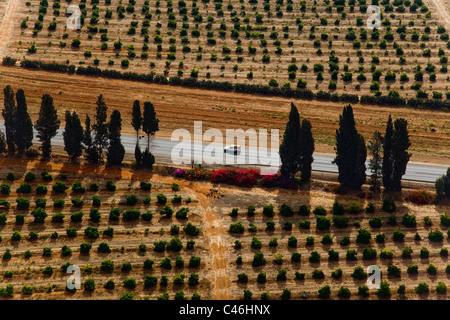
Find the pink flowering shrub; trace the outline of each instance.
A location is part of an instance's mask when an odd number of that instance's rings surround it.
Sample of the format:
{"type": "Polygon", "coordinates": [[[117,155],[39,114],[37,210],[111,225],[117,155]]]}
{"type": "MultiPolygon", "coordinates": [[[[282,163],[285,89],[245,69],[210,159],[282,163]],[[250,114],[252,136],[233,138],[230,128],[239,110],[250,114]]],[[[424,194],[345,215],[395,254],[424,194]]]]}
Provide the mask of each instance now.
{"type": "Polygon", "coordinates": [[[256,184],[260,176],[260,172],[254,169],[220,169],[214,171],[211,175],[211,182],[216,183],[224,183],[231,184],[244,187],[250,187],[256,184]]]}
{"type": "Polygon", "coordinates": [[[421,189],[421,190],[410,192],[407,197],[408,200],[414,203],[419,204],[429,204],[433,202],[435,198],[435,195],[426,189],[421,189]]]}

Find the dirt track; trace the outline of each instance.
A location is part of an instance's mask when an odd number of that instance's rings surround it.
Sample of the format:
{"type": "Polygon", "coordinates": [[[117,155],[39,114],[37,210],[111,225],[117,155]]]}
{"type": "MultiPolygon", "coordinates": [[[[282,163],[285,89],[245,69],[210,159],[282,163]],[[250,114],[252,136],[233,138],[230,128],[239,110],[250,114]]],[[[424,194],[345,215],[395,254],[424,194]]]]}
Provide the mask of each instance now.
{"type": "Polygon", "coordinates": [[[11,34],[13,30],[14,21],[13,16],[16,6],[19,0],[6,0],[6,5],[4,10],[4,14],[0,22],[0,57],[4,56],[4,50],[8,44],[11,34]]]}
{"type": "Polygon", "coordinates": [[[429,0],[427,1],[431,1],[436,8],[438,10],[434,11],[440,16],[441,16],[447,27],[448,29],[450,26],[450,15],[447,9],[445,4],[446,0],[429,0]]]}

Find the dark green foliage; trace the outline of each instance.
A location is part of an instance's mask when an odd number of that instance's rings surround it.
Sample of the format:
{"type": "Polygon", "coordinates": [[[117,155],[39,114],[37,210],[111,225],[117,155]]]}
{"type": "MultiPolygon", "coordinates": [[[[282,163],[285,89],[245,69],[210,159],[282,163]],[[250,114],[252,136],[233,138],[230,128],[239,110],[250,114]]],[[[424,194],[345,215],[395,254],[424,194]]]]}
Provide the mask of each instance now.
{"type": "Polygon", "coordinates": [[[15,132],[14,141],[17,147],[19,153],[22,153],[29,149],[32,145],[33,135],[33,127],[31,119],[28,113],[26,100],[24,92],[22,89],[18,89],[16,93],[17,108],[16,108],[14,117],[15,119],[15,126],[16,130],[15,132]]]}
{"type": "Polygon", "coordinates": [[[153,215],[151,211],[147,211],[147,212],[141,214],[141,218],[145,221],[151,221],[153,216],[153,215]]]}
{"type": "MultiPolygon", "coordinates": [[[[70,111],[66,111],[65,116],[65,129],[63,133],[64,149],[67,153],[70,160],[74,160],[82,155],[83,148],[82,141],[83,143],[84,133],[83,128],[81,124],[81,121],[78,115],[75,111],[71,113],[70,111]]],[[[72,188],[75,192],[79,192],[72,188]]]]}
{"type": "Polygon", "coordinates": [[[98,207],[101,205],[101,200],[99,196],[95,195],[92,198],[92,205],[98,207]]]}
{"type": "Polygon", "coordinates": [[[324,286],[318,290],[319,296],[319,298],[323,299],[327,299],[329,298],[331,294],[331,290],[329,285],[326,285],[324,286]]]}
{"type": "Polygon", "coordinates": [[[85,191],[85,187],[83,187],[80,181],[74,181],[71,188],[74,193],[83,194],[85,191]]]}
{"type": "Polygon", "coordinates": [[[179,209],[176,213],[176,218],[179,219],[186,219],[187,217],[188,211],[189,213],[189,208],[185,207],[183,207],[179,209]]]}
{"type": "Polygon", "coordinates": [[[114,110],[111,115],[110,120],[108,124],[108,136],[109,142],[107,154],[107,163],[111,165],[120,165],[124,158],[125,153],[125,149],[121,142],[121,133],[120,133],[122,126],[122,121],[120,112],[118,110],[114,110]]]}
{"type": "Polygon", "coordinates": [[[92,144],[97,152],[97,157],[98,161],[103,162],[103,151],[108,145],[108,134],[107,113],[108,108],[102,95],[99,95],[96,102],[96,108],[95,121],[92,127],[95,134],[94,137],[93,144],[92,144]]]}
{"type": "Polygon", "coordinates": [[[389,298],[391,295],[390,286],[389,288],[389,283],[386,281],[381,281],[380,286],[376,293],[377,293],[378,297],[382,299],[387,298],[389,298]]]}
{"type": "Polygon", "coordinates": [[[16,117],[16,104],[13,90],[9,84],[4,89],[4,110],[3,108],[2,113],[4,120],[6,137],[6,141],[8,148],[8,153],[14,153],[16,147],[15,142],[15,138],[17,129],[15,115],[16,117]]]}
{"type": "Polygon", "coordinates": [[[369,244],[371,239],[371,234],[368,230],[364,229],[359,229],[358,232],[358,234],[356,238],[356,242],[359,243],[365,244],[369,244]]]}
{"type": "Polygon", "coordinates": [[[172,238],[170,242],[168,243],[166,249],[175,252],[179,252],[183,247],[182,241],[178,238],[172,238]]]}
{"type": "Polygon", "coordinates": [[[371,172],[370,181],[370,190],[374,192],[379,192],[381,187],[381,183],[380,181],[382,177],[382,162],[383,158],[381,153],[382,151],[384,139],[379,131],[375,131],[372,138],[368,144],[368,148],[371,158],[369,161],[369,168],[371,172]]]}
{"type": "Polygon", "coordinates": [[[428,235],[428,239],[433,242],[442,242],[443,240],[443,233],[439,230],[431,230],[428,235]]]}
{"type": "Polygon", "coordinates": [[[420,282],[416,288],[415,286],[415,292],[418,294],[428,294],[429,292],[429,288],[428,284],[424,283],[426,282],[421,282],[421,284],[420,282]]]}
{"type": "Polygon", "coordinates": [[[111,251],[111,250],[108,244],[104,242],[103,242],[99,244],[98,248],[98,252],[101,253],[110,253],[111,251]]]}
{"type": "Polygon", "coordinates": [[[19,193],[26,194],[31,192],[32,191],[32,187],[27,183],[21,183],[19,187],[20,188],[17,188],[16,192],[19,193]]]}
{"type": "Polygon", "coordinates": [[[42,185],[41,186],[40,184],[36,186],[36,193],[42,195],[43,195],[47,194],[48,190],[46,186],[42,185]]]}
{"type": "Polygon", "coordinates": [[[317,229],[321,230],[325,230],[330,228],[331,224],[331,220],[330,219],[323,216],[317,216],[316,219],[316,225],[317,229]]]}
{"type": "Polygon", "coordinates": [[[356,268],[355,266],[353,273],[350,275],[354,278],[358,280],[361,280],[366,278],[367,276],[366,272],[364,270],[361,266],[357,266],[356,268]]]}
{"type": "MultiPolygon", "coordinates": [[[[183,231],[188,235],[192,236],[196,236],[200,233],[200,229],[198,228],[194,225],[190,223],[187,223],[186,226],[183,227],[183,231]]],[[[241,233],[244,231],[240,232],[241,233]]],[[[231,229],[231,226],[230,227],[231,229]]],[[[243,229],[243,226],[242,227],[243,229]]]]}
{"type": "Polygon", "coordinates": [[[264,265],[265,265],[266,261],[262,252],[258,252],[254,254],[254,257],[252,262],[252,266],[254,267],[258,267],[264,265]]]}
{"type": "Polygon", "coordinates": [[[390,199],[384,199],[383,201],[382,210],[388,212],[392,212],[396,211],[396,206],[394,201],[390,199]]]}
{"type": "Polygon", "coordinates": [[[72,249],[71,249],[66,245],[64,245],[61,250],[61,254],[64,256],[68,256],[72,254],[72,249]]]}
{"type": "Polygon", "coordinates": [[[338,228],[343,228],[347,227],[348,223],[348,218],[343,216],[334,216],[332,220],[333,220],[333,225],[337,227],[338,228]]]}
{"type": "Polygon", "coordinates": [[[109,218],[111,221],[115,221],[119,220],[119,219],[121,212],[119,208],[114,208],[110,211],[109,216],[109,218]]]}
{"type": "Polygon", "coordinates": [[[308,261],[312,263],[316,263],[320,262],[320,258],[322,256],[316,251],[312,251],[309,258],[308,257],[308,261]]]}
{"type": "Polygon", "coordinates": [[[365,247],[363,250],[363,259],[366,260],[371,260],[376,258],[377,254],[376,250],[372,248],[365,247]]]}
{"type": "Polygon", "coordinates": [[[110,227],[106,227],[108,228],[106,229],[101,233],[106,236],[113,237],[114,233],[114,228],[110,227]]]}
{"type": "Polygon", "coordinates": [[[274,206],[271,204],[267,204],[269,205],[264,205],[263,208],[263,215],[267,217],[273,217],[274,215],[274,206]]]}
{"type": "Polygon", "coordinates": [[[242,223],[240,222],[236,222],[231,224],[228,231],[231,233],[238,233],[242,234],[243,233],[245,229],[242,223]]]}
{"type": "Polygon", "coordinates": [[[396,266],[392,265],[388,265],[387,269],[388,273],[388,275],[389,275],[399,278],[401,275],[401,269],[396,266]]]}
{"type": "Polygon", "coordinates": [[[309,215],[310,213],[310,209],[305,205],[301,205],[299,208],[299,214],[303,216],[309,215]]]}
{"type": "Polygon", "coordinates": [[[393,240],[396,241],[403,241],[406,234],[405,233],[405,232],[399,230],[395,230],[393,234],[393,240]]]}
{"type": "Polygon", "coordinates": [[[73,213],[72,213],[70,218],[71,220],[71,222],[81,222],[82,220],[82,218],[84,214],[82,211],[77,211],[73,213]]]}
{"type": "Polygon", "coordinates": [[[20,197],[16,199],[17,205],[17,209],[21,210],[25,210],[29,209],[30,205],[30,201],[26,198],[22,197],[20,197]]]}
{"type": "Polygon", "coordinates": [[[133,221],[139,219],[141,213],[139,210],[135,209],[128,209],[123,212],[123,220],[126,221],[133,221]]]}
{"type": "Polygon", "coordinates": [[[68,237],[76,237],[77,235],[77,229],[73,227],[74,228],[67,228],[66,231],[68,237]]]}
{"type": "Polygon", "coordinates": [[[283,138],[282,143],[279,150],[280,157],[282,164],[281,169],[281,173],[284,177],[293,179],[297,172],[301,170],[300,147],[300,117],[297,109],[295,105],[291,102],[291,110],[289,116],[289,120],[286,125],[286,127],[283,138]]]}
{"type": "MultiPolygon", "coordinates": [[[[159,132],[159,121],[156,117],[156,113],[153,104],[150,102],[146,101],[145,103],[144,101],[144,107],[142,123],[142,129],[147,135],[147,146],[146,151],[149,155],[150,143],[150,136],[154,135],[158,130],[159,132]]],[[[147,162],[147,167],[150,163],[147,162]]],[[[145,165],[145,159],[143,162],[144,162],[145,165]]]]}
{"type": "Polygon", "coordinates": [[[156,195],[157,199],[157,203],[160,204],[166,204],[167,202],[167,198],[164,194],[160,193],[156,195]]]}
{"type": "Polygon", "coordinates": [[[165,269],[169,269],[169,271],[172,267],[172,263],[170,258],[168,257],[166,257],[162,259],[160,263],[160,267],[164,268],[165,269]]]}
{"type": "Polygon", "coordinates": [[[87,237],[94,239],[98,238],[99,237],[99,233],[98,228],[92,226],[88,226],[85,230],[84,233],[87,237]]]}
{"type": "Polygon", "coordinates": [[[344,188],[349,187],[357,189],[360,189],[366,178],[365,172],[366,168],[365,163],[367,152],[364,139],[357,131],[355,127],[355,122],[351,105],[349,105],[344,107],[342,115],[340,115],[339,124],[339,128],[336,132],[336,157],[334,161],[337,164],[339,172],[338,180],[344,188]]]}
{"type": "Polygon", "coordinates": [[[326,215],[326,209],[321,206],[318,206],[314,208],[313,213],[316,215],[326,215]]]}
{"type": "Polygon", "coordinates": [[[34,126],[38,133],[37,137],[42,143],[42,158],[48,158],[51,154],[52,149],[51,144],[51,140],[56,134],[60,124],[60,122],[57,117],[57,112],[53,103],[53,98],[48,94],[43,94],[42,101],[38,119],[34,126]]]}
{"type": "Polygon", "coordinates": [[[60,181],[56,181],[54,185],[52,187],[53,192],[58,193],[63,193],[69,188],[64,182],[60,181]]]}
{"type": "Polygon", "coordinates": [[[89,254],[90,251],[92,247],[93,246],[89,243],[83,243],[81,244],[80,245],[80,253],[85,254],[89,254]]]}
{"type": "Polygon", "coordinates": [[[38,208],[34,210],[33,209],[32,213],[31,213],[34,218],[34,222],[37,223],[44,223],[45,219],[48,215],[44,209],[42,208],[38,208]]]}
{"type": "Polygon", "coordinates": [[[123,283],[124,287],[128,289],[135,289],[136,287],[136,281],[134,279],[130,278],[123,281],[123,283]]]}
{"type": "Polygon", "coordinates": [[[284,204],[281,205],[280,209],[280,213],[282,216],[289,217],[293,215],[294,213],[290,206],[284,203],[284,204]]]}
{"type": "Polygon", "coordinates": [[[336,200],[335,200],[333,204],[332,213],[335,215],[343,215],[345,211],[344,208],[344,206],[336,200]]]}

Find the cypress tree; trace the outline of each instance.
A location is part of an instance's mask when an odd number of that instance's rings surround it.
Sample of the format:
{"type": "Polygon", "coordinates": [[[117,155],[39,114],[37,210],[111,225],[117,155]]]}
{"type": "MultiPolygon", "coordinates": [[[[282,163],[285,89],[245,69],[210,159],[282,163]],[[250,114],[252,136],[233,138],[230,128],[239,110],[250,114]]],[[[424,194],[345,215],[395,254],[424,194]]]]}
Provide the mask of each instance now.
{"type": "Polygon", "coordinates": [[[368,146],[369,151],[371,158],[369,161],[369,167],[371,171],[370,182],[370,190],[374,192],[380,192],[381,182],[380,182],[382,175],[382,155],[383,137],[379,131],[375,131],[373,135],[372,140],[369,141],[368,146]]]}
{"type": "Polygon", "coordinates": [[[288,122],[287,122],[285,131],[283,136],[283,140],[281,144],[279,149],[280,159],[282,163],[281,170],[281,175],[286,178],[290,179],[294,178],[296,173],[301,170],[302,162],[301,164],[300,143],[300,118],[297,107],[291,102],[291,108],[288,122]]]}
{"type": "Polygon", "coordinates": [[[82,144],[84,136],[84,132],[78,115],[76,112],[70,113],[70,111],[66,111],[65,116],[65,130],[63,134],[64,144],[65,145],[64,149],[69,156],[69,160],[74,160],[81,156],[83,150],[83,146],[82,144]]]}
{"type": "Polygon", "coordinates": [[[142,154],[142,163],[146,168],[151,169],[155,162],[155,158],[153,154],[150,152],[148,148],[146,148],[144,152],[142,154]]]}
{"type": "Polygon", "coordinates": [[[16,105],[15,101],[14,92],[9,84],[4,89],[4,109],[2,110],[2,114],[4,118],[5,131],[6,137],[6,141],[8,148],[9,153],[15,153],[15,139],[16,125],[15,121],[16,105]]]}
{"type": "Polygon", "coordinates": [[[107,163],[111,165],[120,165],[124,159],[125,151],[124,147],[121,142],[121,123],[122,121],[120,112],[118,110],[114,110],[111,115],[110,120],[108,124],[108,133],[109,145],[107,155],[107,163]]]}
{"type": "Polygon", "coordinates": [[[85,128],[83,138],[83,142],[85,153],[85,158],[87,159],[89,163],[94,164],[98,163],[98,152],[95,146],[93,145],[91,129],[91,122],[90,118],[87,114],[86,116],[85,123],[85,128]]]}
{"type": "Polygon", "coordinates": [[[143,131],[147,134],[147,152],[150,148],[150,136],[155,134],[159,129],[159,119],[156,118],[156,112],[155,112],[153,104],[149,102],[144,102],[144,110],[143,114],[142,127],[143,131]]]}
{"type": "Polygon", "coordinates": [[[139,131],[142,125],[142,116],[141,111],[140,104],[139,100],[135,100],[133,104],[132,113],[132,125],[134,129],[136,132],[136,139],[137,137],[136,143],[138,146],[139,140],[139,131]]]}
{"type": "Polygon", "coordinates": [[[393,171],[392,154],[392,143],[393,125],[391,116],[390,114],[387,123],[386,130],[384,138],[383,152],[382,171],[382,176],[383,184],[386,190],[391,190],[392,186],[392,175],[393,171]]]}
{"type": "Polygon", "coordinates": [[[300,145],[299,150],[300,148],[301,164],[301,178],[302,182],[307,182],[310,180],[312,168],[312,162],[314,161],[313,154],[315,148],[314,143],[314,139],[312,133],[312,127],[310,122],[308,119],[304,119],[301,124],[300,133],[300,145]]]}
{"type": "Polygon", "coordinates": [[[5,152],[7,148],[6,141],[4,133],[0,130],[0,153],[4,153],[5,152]]]}
{"type": "Polygon", "coordinates": [[[48,94],[43,94],[42,101],[38,119],[36,122],[35,127],[38,132],[37,137],[42,143],[42,157],[47,158],[51,156],[52,147],[51,146],[51,140],[56,134],[59,128],[60,122],[58,119],[56,110],[53,103],[53,98],[48,94]]]}
{"type": "Polygon", "coordinates": [[[27,104],[25,96],[24,90],[20,89],[16,93],[16,98],[17,106],[15,116],[16,126],[16,130],[15,141],[19,153],[22,153],[28,150],[32,145],[32,141],[34,136],[33,129],[33,125],[27,109],[27,104]]]}
{"type": "Polygon", "coordinates": [[[102,95],[99,95],[96,104],[97,105],[96,109],[95,122],[93,126],[93,130],[95,131],[95,135],[93,144],[98,152],[98,161],[103,163],[103,151],[108,145],[108,136],[107,113],[107,107],[104,99],[102,95]]]}
{"type": "Polygon", "coordinates": [[[352,188],[359,189],[364,182],[366,177],[365,172],[366,168],[365,163],[367,152],[364,139],[356,130],[352,106],[350,105],[344,107],[343,112],[339,119],[339,129],[336,130],[336,157],[333,162],[333,163],[337,164],[339,173],[338,178],[339,181],[344,188],[350,187],[352,188]]]}
{"type": "Polygon", "coordinates": [[[411,154],[407,152],[407,151],[411,144],[407,127],[407,120],[400,118],[394,121],[394,131],[392,137],[392,156],[393,162],[392,185],[392,190],[399,191],[401,190],[401,180],[406,171],[407,164],[409,161],[411,154]]]}

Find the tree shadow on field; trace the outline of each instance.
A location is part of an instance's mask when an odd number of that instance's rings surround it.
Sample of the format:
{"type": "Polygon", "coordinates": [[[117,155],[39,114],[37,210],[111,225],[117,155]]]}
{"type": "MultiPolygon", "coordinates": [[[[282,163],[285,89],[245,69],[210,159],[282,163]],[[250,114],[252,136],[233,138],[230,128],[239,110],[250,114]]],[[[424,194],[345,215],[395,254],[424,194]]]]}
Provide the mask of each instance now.
{"type": "MultiPolygon", "coordinates": [[[[32,159],[29,158],[16,155],[6,155],[4,156],[0,156],[0,167],[4,169],[5,170],[11,170],[15,177],[15,180],[22,178],[27,170],[27,166],[28,162],[32,159]],[[14,164],[10,164],[13,160],[14,164]]],[[[2,179],[6,179],[6,175],[5,177],[1,177],[2,179]]]]}

